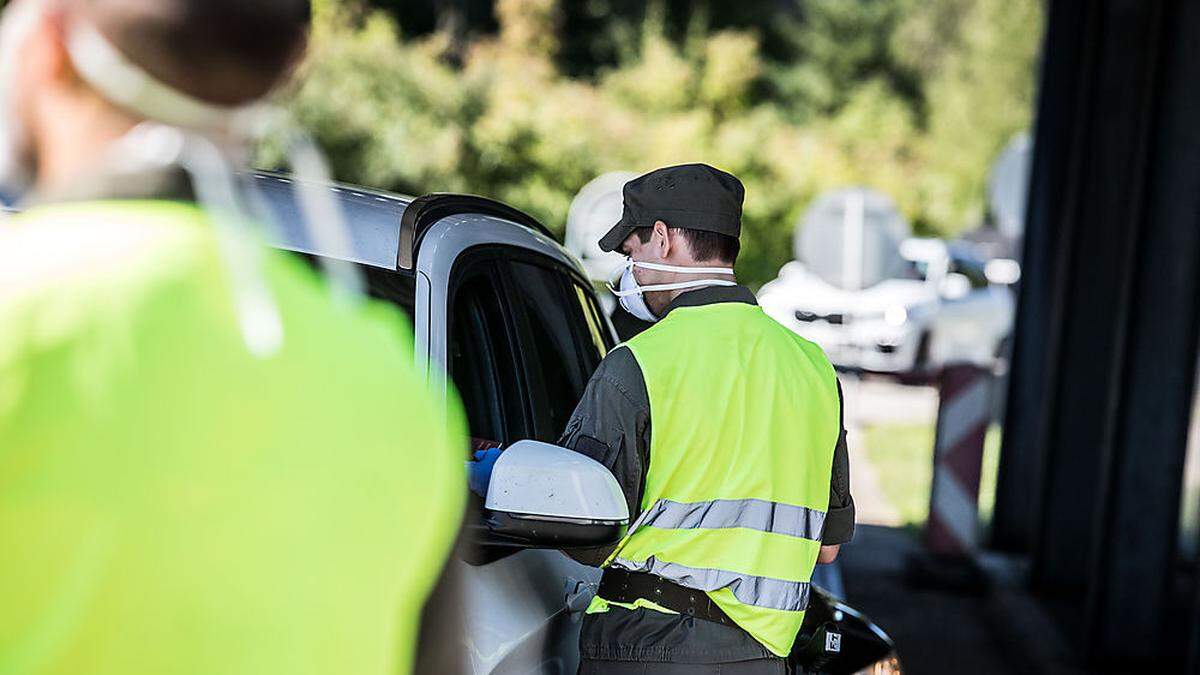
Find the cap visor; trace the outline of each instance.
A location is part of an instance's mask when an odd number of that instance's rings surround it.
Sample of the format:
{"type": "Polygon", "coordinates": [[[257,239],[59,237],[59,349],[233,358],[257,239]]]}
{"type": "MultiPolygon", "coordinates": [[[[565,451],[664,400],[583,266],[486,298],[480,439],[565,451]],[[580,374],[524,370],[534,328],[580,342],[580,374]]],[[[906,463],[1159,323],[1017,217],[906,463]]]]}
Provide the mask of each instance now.
{"type": "Polygon", "coordinates": [[[621,221],[615,225],[600,239],[599,244],[600,248],[606,252],[610,252],[619,250],[623,243],[637,227],[625,224],[621,221]]]}

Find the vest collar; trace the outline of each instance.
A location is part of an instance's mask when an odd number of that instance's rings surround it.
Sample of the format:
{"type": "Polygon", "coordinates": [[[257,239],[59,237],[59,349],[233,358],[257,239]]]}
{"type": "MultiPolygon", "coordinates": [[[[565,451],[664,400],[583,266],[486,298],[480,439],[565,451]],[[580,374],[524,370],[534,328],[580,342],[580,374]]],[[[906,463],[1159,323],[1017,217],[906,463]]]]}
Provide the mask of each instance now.
{"type": "Polygon", "coordinates": [[[735,286],[712,286],[686,291],[677,296],[667,307],[664,312],[662,318],[666,317],[673,310],[680,307],[691,307],[730,302],[757,305],[756,296],[746,287],[740,284],[735,286]]]}

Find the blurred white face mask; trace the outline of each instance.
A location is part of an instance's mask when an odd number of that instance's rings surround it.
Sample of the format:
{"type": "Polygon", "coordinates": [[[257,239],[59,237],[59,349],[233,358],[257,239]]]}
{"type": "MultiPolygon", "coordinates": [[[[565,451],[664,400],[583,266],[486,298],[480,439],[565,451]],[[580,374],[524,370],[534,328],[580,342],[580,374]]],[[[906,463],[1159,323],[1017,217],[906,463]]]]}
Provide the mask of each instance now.
{"type": "Polygon", "coordinates": [[[36,27],[42,15],[42,5],[40,0],[15,0],[0,16],[0,203],[13,203],[30,185],[35,167],[29,136],[18,114],[18,102],[19,54],[27,39],[36,27]]]}
{"type": "MultiPolygon", "coordinates": [[[[256,239],[246,236],[238,177],[228,156],[245,140],[260,136],[278,114],[258,101],[234,107],[208,103],[160,81],[123,55],[96,27],[77,18],[66,25],[65,48],[77,75],[106,100],[147,120],[113,143],[106,160],[117,169],[133,170],[176,164],[188,172],[202,207],[212,215],[223,259],[231,278],[237,314],[248,348],[259,357],[277,352],[283,339],[282,321],[261,269],[263,255],[256,239]]],[[[28,132],[17,118],[16,83],[19,77],[18,53],[34,31],[51,0],[14,0],[0,17],[0,196],[14,201],[30,187],[36,160],[28,132]]],[[[312,238],[334,254],[322,260],[337,298],[353,302],[362,296],[362,280],[357,267],[346,262],[350,245],[342,211],[329,190],[322,187],[330,182],[328,168],[318,148],[297,129],[290,140],[291,159],[298,176],[298,196],[312,238]]]]}
{"type": "Polygon", "coordinates": [[[644,292],[692,289],[713,286],[736,286],[736,281],[724,279],[708,279],[642,286],[639,285],[633,273],[635,267],[686,274],[733,274],[733,269],[726,267],[686,267],[628,260],[624,265],[618,282],[610,283],[609,289],[619,300],[622,307],[633,316],[643,321],[655,322],[660,319],[649,308],[644,299],[644,292]]]}
{"type": "MultiPolygon", "coordinates": [[[[219,137],[241,137],[257,123],[262,111],[260,106],[223,106],[204,102],[159,81],[131,62],[94,27],[84,21],[74,20],[68,26],[65,45],[73,67],[80,77],[109,101],[154,122],[219,137]]],[[[0,18],[0,197],[12,202],[30,187],[36,163],[29,134],[17,114],[18,107],[19,53],[41,20],[47,4],[46,0],[14,0],[0,18]]]]}

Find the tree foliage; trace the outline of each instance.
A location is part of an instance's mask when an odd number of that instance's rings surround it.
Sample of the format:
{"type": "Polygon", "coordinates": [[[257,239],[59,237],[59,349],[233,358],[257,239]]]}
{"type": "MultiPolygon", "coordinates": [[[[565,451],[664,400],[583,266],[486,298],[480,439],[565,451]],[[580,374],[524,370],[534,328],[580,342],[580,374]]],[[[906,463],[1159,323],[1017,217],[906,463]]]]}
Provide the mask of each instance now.
{"type": "MultiPolygon", "coordinates": [[[[454,190],[490,195],[525,209],[561,233],[571,198],[590,179],[608,170],[642,171],[673,163],[703,160],[737,174],[748,187],[739,275],[755,284],[768,280],[790,256],[792,229],[807,203],[821,190],[852,184],[870,185],[890,193],[922,232],[951,234],[979,220],[983,180],[992,157],[1013,134],[1029,125],[1041,17],[1039,0],[807,0],[784,12],[778,2],[746,0],[748,10],[771,6],[759,26],[734,23],[712,7],[698,3],[682,22],[678,3],[634,3],[640,11],[606,20],[589,41],[571,36],[572,16],[581,6],[618,6],[623,0],[561,3],[555,0],[496,0],[493,15],[498,29],[462,41],[445,30],[405,37],[402,13],[386,12],[352,0],[317,0],[312,47],[299,79],[283,96],[297,120],[316,133],[340,179],[410,193],[454,190]],[[591,68],[580,67],[577,41],[608,44],[591,68]]],[[[278,149],[269,143],[260,159],[269,166],[280,162],[278,149]]]]}

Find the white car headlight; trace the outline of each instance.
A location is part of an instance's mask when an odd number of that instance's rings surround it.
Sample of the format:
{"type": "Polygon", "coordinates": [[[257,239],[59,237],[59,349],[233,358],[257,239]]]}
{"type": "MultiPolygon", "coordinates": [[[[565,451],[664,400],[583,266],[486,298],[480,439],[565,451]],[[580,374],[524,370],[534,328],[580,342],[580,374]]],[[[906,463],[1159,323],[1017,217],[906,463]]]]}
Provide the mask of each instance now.
{"type": "Polygon", "coordinates": [[[886,323],[892,326],[900,326],[907,322],[908,318],[908,311],[903,305],[893,305],[885,310],[884,317],[886,323]]]}

